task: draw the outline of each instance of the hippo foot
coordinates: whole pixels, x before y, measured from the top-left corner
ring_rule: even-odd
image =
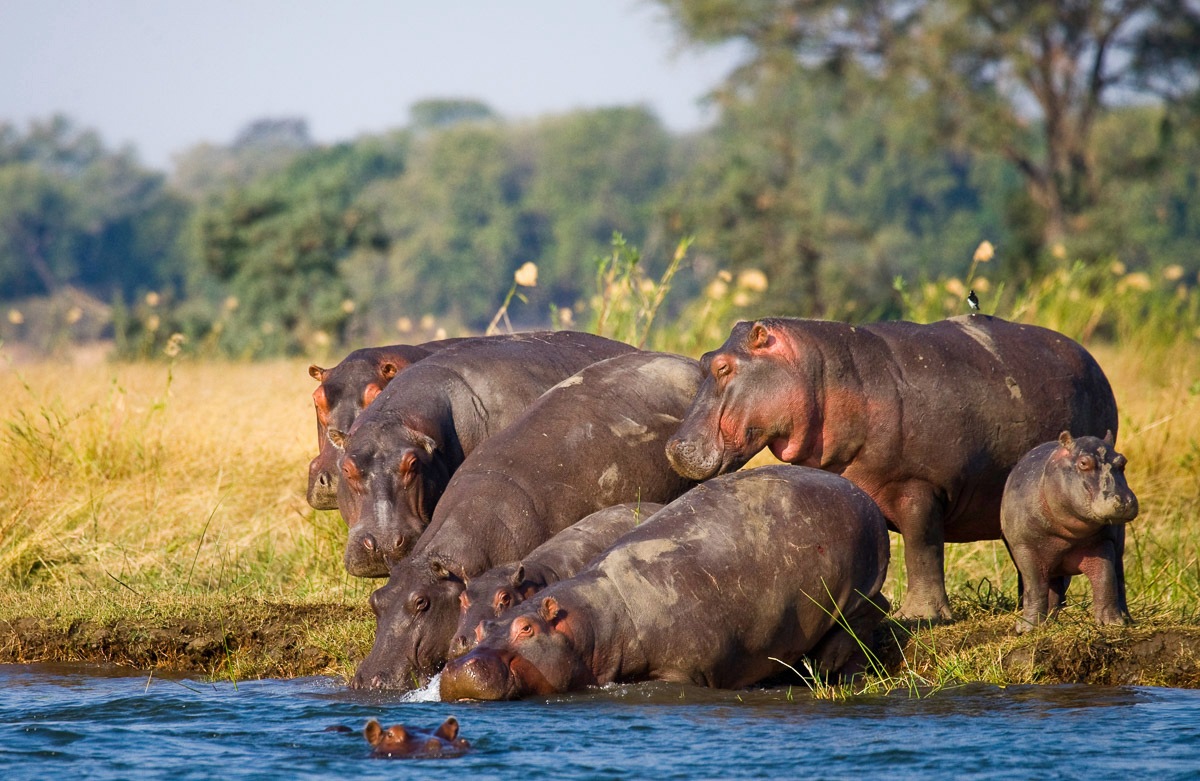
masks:
[[[1113,608],[1096,612],[1095,618],[1098,623],[1104,625],[1123,625],[1128,626],[1133,624],[1132,617],[1126,612]]]
[[[937,599],[914,597],[910,593],[903,601],[895,617],[900,619],[929,624],[940,624],[954,622],[956,618],[945,598]]]
[[[1022,617],[1017,620],[1014,628],[1017,635],[1023,635],[1033,631],[1045,621],[1041,618],[1033,619]]]

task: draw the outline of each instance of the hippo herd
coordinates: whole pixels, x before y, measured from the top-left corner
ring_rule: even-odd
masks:
[[[912,620],[952,620],[945,587],[943,543],[1003,538],[1019,571],[1022,612],[1017,631],[1028,631],[1062,607],[1070,576],[1084,574],[1093,585],[1093,615],[1101,623],[1128,623],[1123,567],[1124,525],[1139,509],[1124,477],[1125,458],[1115,450],[1118,407],[1100,366],[1081,345],[1052,331],[974,313],[927,325],[899,322],[865,325],[783,318],[738,323],[724,344],[698,361],[579,332],[532,332],[356,350],[331,370],[311,366],[320,450],[309,467],[308,500],[317,509],[338,509],[349,526],[344,563],[351,575],[388,578],[369,598],[377,622],[375,643],[350,682],[356,688],[413,689],[439,673],[442,699],[513,699],[611,683],[654,679],[729,689],[766,682],[804,660],[817,674],[850,675],[866,663],[862,642],[892,609],[881,592],[889,561],[889,529],[903,536],[908,586],[897,613]],[[784,464],[741,470],[764,447]],[[367,736],[374,746],[404,742],[376,725]]]

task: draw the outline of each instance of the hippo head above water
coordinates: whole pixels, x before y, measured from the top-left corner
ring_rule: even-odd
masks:
[[[450,658],[463,655],[473,647],[478,638],[477,629],[485,621],[495,619],[506,610],[524,601],[546,585],[527,579],[524,566],[518,563],[497,567],[475,578],[470,579],[460,597],[461,611],[457,628],[449,650]]]
[[[359,666],[350,684],[352,688],[394,689],[409,690],[425,684],[438,672],[445,658],[446,650],[459,618],[459,597],[466,584],[459,567],[437,557],[416,555],[394,564],[387,584],[371,594],[370,602],[377,624],[374,644],[371,651]]]
[[[378,758],[444,758],[460,756],[470,748],[470,744],[466,739],[459,737],[459,723],[451,715],[436,730],[432,731],[397,725],[385,728],[375,719],[371,719],[364,728],[363,735],[372,747],[372,756]]]
[[[812,448],[804,439],[793,441],[797,434],[806,436],[820,427],[806,425],[817,411],[816,389],[819,383],[781,379],[788,372],[794,372],[799,359],[794,343],[775,334],[763,322],[738,322],[722,347],[702,355],[701,364],[704,379],[680,428],[667,442],[667,456],[674,470],[695,481],[738,470],[765,446],[783,462],[806,463],[799,455]]]

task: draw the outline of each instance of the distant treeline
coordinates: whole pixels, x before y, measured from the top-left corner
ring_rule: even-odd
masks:
[[[984,238],[996,247],[990,282],[1024,283],[1068,262],[1121,262],[1128,270],[1182,269],[1182,284],[1193,284],[1200,269],[1200,11],[1186,2],[1112,3],[941,2],[841,4],[659,1],[686,43],[740,42],[744,63],[712,91],[718,120],[702,133],[672,134],[645,108],[625,105],[513,123],[473,100],[429,100],[411,107],[408,126],[330,146],[313,144],[303,118],[267,119],[252,123],[228,146],[204,145],[182,152],[168,176],[143,167],[132,149],[108,149],[96,133],[59,116],[23,128],[0,124],[0,298],[6,302],[0,337],[51,346],[64,340],[112,335],[125,355],[156,354],[181,333],[183,349],[252,357],[328,350],[484,328],[505,298],[517,267],[536,263],[539,281],[507,310],[519,326],[565,322],[597,293],[597,264],[619,232],[655,273],[666,267],[679,240],[695,237],[666,307],[679,311],[722,271],[761,270],[768,285],[755,307],[762,312],[864,319],[899,315],[904,304],[896,283],[963,273]]]

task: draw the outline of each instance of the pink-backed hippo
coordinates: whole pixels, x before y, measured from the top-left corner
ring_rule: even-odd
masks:
[[[398,724],[385,728],[375,719],[369,720],[362,733],[372,748],[372,757],[394,759],[431,758],[447,758],[460,756],[469,750],[471,744],[464,738],[459,737],[459,723],[452,715],[446,719],[436,730],[430,731]]]
[[[460,596],[468,580],[502,563],[517,561],[589,513],[620,503],[634,501],[666,503],[695,485],[672,470],[662,451],[701,381],[699,366],[692,358],[638,351],[591,365],[547,392],[510,426],[481,444],[456,472],[434,512],[433,520],[408,557],[393,564],[387,585],[372,594],[370,602],[378,623],[374,645],[350,684],[357,688],[409,688],[426,682],[445,662],[460,615]]]
[[[441,348],[461,340],[450,339],[418,345],[395,345],[357,349],[332,368],[327,370],[313,363],[309,368],[309,374],[320,383],[312,395],[316,413],[319,453],[310,463],[307,494],[309,504],[320,511],[337,509],[338,462],[341,451],[327,434],[332,429],[336,438],[341,439],[364,408],[368,406],[397,374],[409,366]]]
[[[352,576],[383,577],[388,574],[388,560],[405,556],[432,518],[433,510],[454,471],[479,444],[517,419],[543,392],[592,363],[637,350],[629,345],[586,333],[558,331],[474,338],[445,348],[425,358],[395,377],[353,424],[345,438],[329,434],[343,449],[337,490],[339,509],[350,527],[345,553],[345,566]]]
[[[1000,538],[1000,503],[1007,474],[1026,451],[1065,430],[1100,436],[1117,428],[1117,405],[1103,370],[1082,346],[1054,331],[975,314],[924,325],[898,321],[857,326],[844,323],[780,318],[738,323],[724,345],[701,358],[706,378],[681,427],[668,444],[668,457],[682,475],[699,480],[739,468],[766,446],[783,462],[815,467],[844,475],[869,493],[904,540],[908,588],[899,613],[907,618],[952,619],[945,587],[943,543]]]
[[[843,477],[803,467],[780,465],[741,471],[704,482],[628,533],[576,576],[549,586],[538,595],[483,626],[483,636],[473,651],[446,664],[439,684],[442,699],[510,699],[561,692],[610,683],[658,680],[721,688],[744,688],[779,674],[808,655],[823,674],[839,673],[858,649],[858,637],[866,641],[890,608],[881,591],[890,555],[886,521],[868,495]]]
[[[585,517],[540,545],[518,562],[502,564],[468,580],[460,598],[461,615],[449,650],[451,658],[461,656],[473,647],[477,639],[477,631],[482,621],[493,619],[554,583],[573,576],[598,555],[641,522],[659,510],[663,505],[650,502],[630,502],[602,509]]]
[[[1063,605],[1070,575],[1085,574],[1092,586],[1094,618],[1101,624],[1129,623],[1123,566],[1124,524],[1138,516],[1138,499],[1125,480],[1126,457],[1116,451],[1111,431],[1102,439],[1090,436],[1074,438],[1065,430],[1056,441],[1041,444],[1022,457],[1008,477],[1001,507],[1001,528],[1020,577],[1023,614],[1016,627],[1022,633],[1043,622]]]

